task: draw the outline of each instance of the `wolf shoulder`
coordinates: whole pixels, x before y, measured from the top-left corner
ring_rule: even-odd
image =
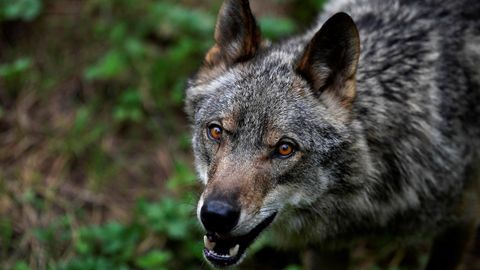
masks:
[[[361,51],[357,74],[357,98],[354,109],[360,121],[364,121],[367,128],[377,129],[383,126],[402,132],[406,129],[422,129],[447,134],[459,133],[460,137],[480,137],[480,62],[480,1],[469,0],[451,1],[427,0],[423,1],[401,0],[342,0],[329,3],[318,20],[318,25],[335,12],[344,11],[351,15],[357,25],[361,42]]]

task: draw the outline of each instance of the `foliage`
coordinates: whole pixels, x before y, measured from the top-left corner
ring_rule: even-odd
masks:
[[[296,21],[304,26],[309,26],[322,8],[323,6],[328,0],[293,0],[296,4],[296,8],[292,10],[292,14],[296,19]]]
[[[28,21],[35,19],[39,15],[42,10],[43,4],[42,0],[17,0],[13,1],[9,0],[0,0],[0,21],[5,20],[9,20],[18,19]]]
[[[148,202],[144,200],[139,201],[132,222],[123,224],[114,221],[101,225],[96,225],[83,227],[76,231],[73,241],[76,253],[73,257],[50,267],[51,269],[72,270],[118,269],[188,269],[194,265],[201,264],[201,247],[198,227],[191,218],[192,205],[186,205],[179,201],[171,198],[165,198],[157,202]]]

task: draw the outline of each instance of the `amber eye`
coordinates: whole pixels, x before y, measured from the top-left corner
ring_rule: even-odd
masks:
[[[294,150],[294,146],[290,143],[286,142],[282,143],[280,143],[277,147],[277,152],[280,157],[288,157],[293,154]]]
[[[208,135],[210,139],[217,141],[218,141],[221,139],[222,135],[222,129],[219,125],[215,124],[209,124],[207,130]]]

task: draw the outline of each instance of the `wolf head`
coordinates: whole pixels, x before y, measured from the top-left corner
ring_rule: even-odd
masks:
[[[349,130],[351,119],[351,107],[355,97],[355,75],[360,51],[358,32],[352,19],[346,13],[339,13],[330,18],[316,34],[290,39],[274,46],[263,41],[247,0],[226,0],[221,8],[215,30],[215,45],[206,55],[204,65],[190,82],[187,89],[186,108],[193,125],[193,144],[197,172],[205,187],[198,204],[198,217],[206,231],[204,255],[211,264],[218,267],[232,266],[240,262],[249,246],[261,232],[280,216],[286,206],[301,207],[311,204],[338,191],[349,172],[344,165],[355,163],[348,150],[352,142]]]

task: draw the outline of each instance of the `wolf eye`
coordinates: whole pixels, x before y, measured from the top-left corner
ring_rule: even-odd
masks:
[[[291,156],[294,152],[294,145],[291,143],[287,142],[283,142],[279,144],[276,149],[277,155],[282,158],[286,158]]]
[[[208,136],[211,140],[218,141],[221,139],[223,130],[222,129],[219,125],[215,124],[209,124],[207,128],[207,132]]]

